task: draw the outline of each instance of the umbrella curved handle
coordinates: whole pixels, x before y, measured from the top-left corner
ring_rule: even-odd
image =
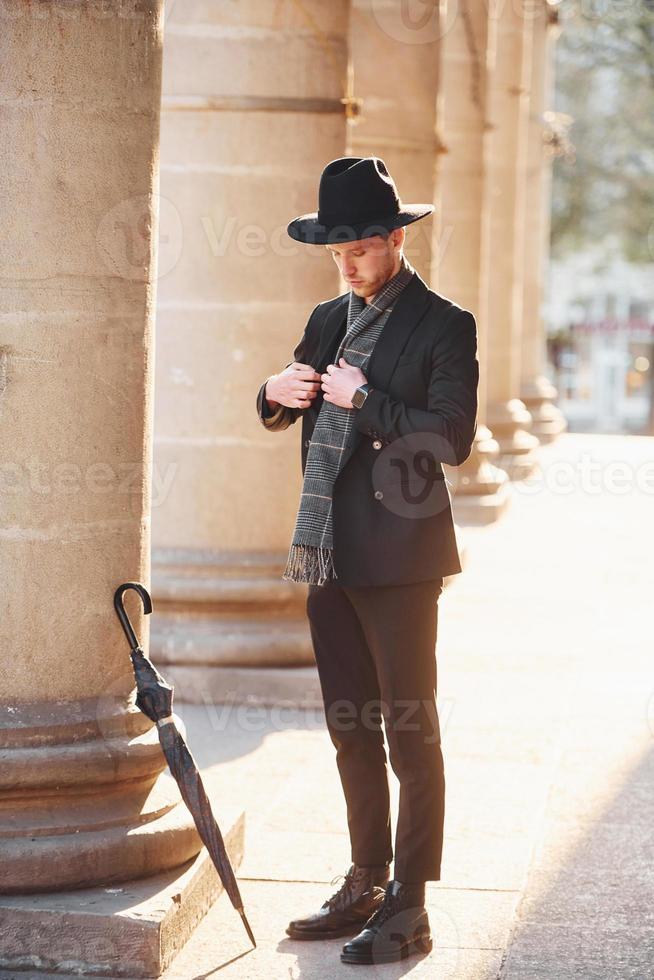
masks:
[[[140,583],[132,582],[127,582],[119,586],[114,593],[114,606],[117,614],[132,650],[136,650],[140,647],[139,643],[127,613],[124,607],[123,600],[124,593],[129,590],[133,590],[138,593],[142,601],[145,615],[152,613],[152,600],[147,590]]]

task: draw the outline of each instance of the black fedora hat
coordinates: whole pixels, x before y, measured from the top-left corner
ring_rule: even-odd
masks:
[[[298,216],[289,223],[287,230],[292,239],[309,244],[335,244],[341,242],[354,241],[387,232],[418,220],[435,211],[433,204],[402,204],[395,183],[382,158],[346,156],[332,161],[324,168],[319,185],[319,211]]]

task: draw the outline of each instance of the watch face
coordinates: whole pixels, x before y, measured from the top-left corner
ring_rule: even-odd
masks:
[[[357,388],[354,393],[352,399],[352,403],[356,408],[360,408],[363,404],[367,396],[367,390],[362,390],[361,388]]]

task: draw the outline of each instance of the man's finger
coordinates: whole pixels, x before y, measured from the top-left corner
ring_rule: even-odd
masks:
[[[294,369],[302,379],[309,380],[314,380],[319,377],[318,373],[310,366],[304,366],[300,366],[294,367]]]

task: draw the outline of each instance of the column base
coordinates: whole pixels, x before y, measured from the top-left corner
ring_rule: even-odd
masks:
[[[507,473],[491,462],[499,455],[499,445],[486,425],[478,425],[475,438],[470,455],[462,466],[453,471],[453,479],[456,489],[452,503],[455,520],[464,525],[487,525],[499,519],[509,502],[509,478]]]
[[[165,673],[168,666],[206,673],[216,667],[293,667],[313,665],[315,660],[305,613],[307,587],[281,579],[287,556],[275,553],[223,553],[169,550],[154,552],[152,577],[155,612],[151,626],[150,647],[152,657]],[[186,692],[180,687],[179,696],[185,700]]]
[[[521,480],[529,476],[537,463],[537,449],[540,441],[530,432],[532,422],[530,414],[521,399],[510,399],[506,402],[492,403],[487,410],[487,422],[498,445],[499,454],[497,462],[512,480]]]
[[[5,706],[0,715],[0,895],[21,894],[113,884],[179,866],[196,855],[202,846],[194,824],[172,778],[162,772],[167,768],[156,729],[134,704],[114,699],[109,691],[106,700]]]
[[[557,389],[545,376],[539,375],[523,386],[522,399],[532,418],[531,432],[536,436],[541,444],[551,443],[563,432],[567,430],[567,422],[562,412],[554,403],[558,395]]]
[[[463,526],[480,527],[489,525],[499,520],[507,510],[511,500],[510,481],[505,473],[506,478],[505,483],[494,494],[468,494],[455,496],[453,503],[453,512],[456,522]]]
[[[222,890],[220,880],[207,851],[203,850],[180,868],[108,889],[101,887],[27,896],[0,897],[0,968],[18,971],[55,972],[78,975],[122,977],[158,977],[179,953]],[[244,842],[244,815],[231,813],[221,827],[232,863],[236,868],[242,860]],[[242,929],[240,918],[234,911],[234,930]],[[244,949],[249,942],[243,932]]]
[[[172,665],[166,668],[166,677],[175,687],[176,691],[183,692],[183,702],[193,704],[204,704],[245,705],[255,707],[276,707],[306,709],[322,709],[323,704],[316,664],[312,666],[270,667],[194,666]]]

